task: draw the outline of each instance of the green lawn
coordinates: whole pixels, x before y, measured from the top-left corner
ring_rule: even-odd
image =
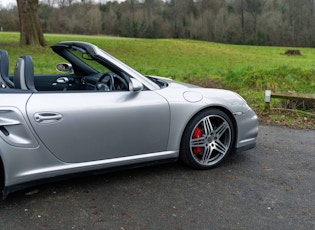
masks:
[[[293,91],[303,93],[315,93],[315,49],[309,48],[299,48],[303,56],[288,56],[283,54],[290,48],[284,47],[266,47],[231,45],[190,40],[168,39],[139,39],[102,36],[62,35],[52,34],[45,34],[45,38],[49,45],[62,41],[73,40],[87,41],[95,44],[140,72],[149,75],[158,75],[166,77],[171,77],[177,80],[203,85],[211,85],[211,82],[215,82],[224,87],[239,92],[260,115],[264,105],[264,90],[269,89],[276,91]],[[10,59],[10,72],[13,72],[15,62],[20,55],[32,55],[36,74],[54,72],[56,63],[62,61],[50,50],[49,46],[42,48],[19,47],[19,33],[12,33],[0,32],[0,49],[8,50]]]

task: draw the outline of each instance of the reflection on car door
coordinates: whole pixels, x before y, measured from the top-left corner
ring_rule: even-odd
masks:
[[[167,144],[169,132],[170,113],[168,103],[164,98],[152,91],[144,91],[136,93],[132,92],[78,92],[68,92],[48,93],[46,92],[34,93],[29,100],[27,104],[27,112],[32,126],[42,142],[56,157],[65,162],[73,163],[115,158],[119,157],[158,152],[165,151]]]

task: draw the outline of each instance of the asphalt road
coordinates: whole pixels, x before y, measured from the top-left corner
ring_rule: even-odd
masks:
[[[273,127],[261,126],[257,148],[237,155],[213,170],[203,171],[193,170],[180,163],[169,164],[70,180],[61,182],[44,185],[10,194],[6,200],[0,202],[0,229],[118,229],[122,230],[137,229],[309,229],[315,229],[315,131],[295,130]]]

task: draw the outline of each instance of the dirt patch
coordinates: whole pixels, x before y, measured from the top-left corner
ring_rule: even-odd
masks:
[[[294,55],[301,56],[302,55],[300,51],[301,50],[288,50],[284,53],[287,55]]]

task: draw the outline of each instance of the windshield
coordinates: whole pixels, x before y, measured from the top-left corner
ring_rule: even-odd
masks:
[[[88,54],[81,51],[82,50],[74,49],[69,49],[70,53],[72,54],[78,59],[82,62],[84,63],[97,72],[106,72],[110,71],[106,67],[95,60],[94,61],[93,57]]]
[[[109,60],[114,64],[123,70],[130,74],[141,82],[146,84],[144,85],[148,86],[149,85],[151,89],[159,89],[160,87],[153,81],[152,81],[145,77],[141,74],[127,65],[109,54],[96,46],[92,47],[94,48],[96,55],[97,55],[107,60]]]
[[[160,89],[159,85],[158,85],[153,81],[148,79],[138,72],[127,65],[91,43],[74,41],[67,42],[58,43],[52,46],[54,51],[62,56],[67,60],[74,66],[81,66],[80,74],[85,74],[100,73],[109,72],[108,69],[115,73],[120,73],[125,76],[130,78],[134,78],[138,80],[150,90]],[[67,55],[68,51],[72,55]],[[66,48],[67,52],[65,52],[64,52]]]

